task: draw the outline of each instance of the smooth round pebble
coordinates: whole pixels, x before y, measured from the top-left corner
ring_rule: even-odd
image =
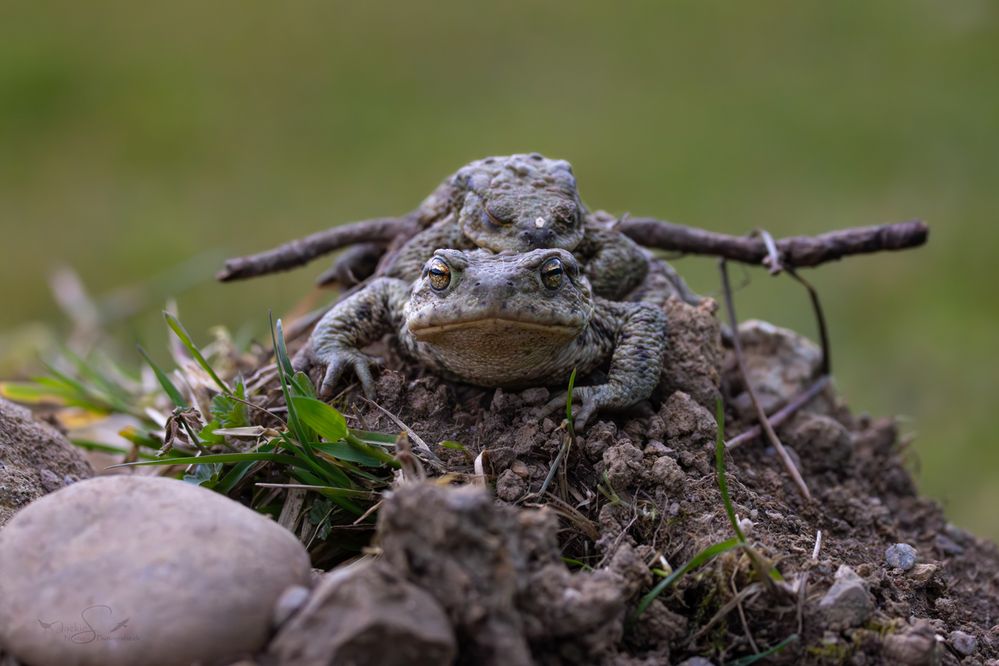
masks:
[[[306,550],[292,534],[274,522],[217,493],[178,480],[145,476],[106,476],[79,482],[39,499],[18,512],[0,532],[0,645],[25,663],[126,665],[139,663],[165,665],[223,661],[261,649],[266,642],[276,601],[289,586],[310,586],[310,562]]]
[[[885,550],[885,559],[888,566],[905,571],[912,569],[917,560],[917,552],[915,548],[909,544],[905,543],[896,543]]]

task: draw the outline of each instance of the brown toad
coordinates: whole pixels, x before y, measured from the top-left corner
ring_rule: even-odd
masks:
[[[575,387],[572,395],[577,406],[576,426],[581,429],[598,409],[623,409],[649,397],[658,381],[665,352],[666,317],[660,309],[643,303],[620,303],[593,296],[589,283],[572,254],[563,249],[538,249],[520,253],[437,249],[414,282],[381,277],[333,307],[320,321],[296,364],[301,368],[315,363],[327,366],[320,391],[328,395],[348,367],[352,368],[368,394],[373,395],[374,385],[370,366],[378,362],[360,349],[390,332],[395,332],[404,355],[451,379],[488,387],[565,386],[574,368],[583,376],[609,361],[606,383]],[[551,401],[549,408],[565,403],[565,395]]]

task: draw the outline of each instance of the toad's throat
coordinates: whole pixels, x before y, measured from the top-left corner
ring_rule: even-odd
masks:
[[[411,323],[408,328],[415,337],[423,339],[438,336],[445,333],[464,330],[475,331],[516,331],[533,332],[547,336],[561,338],[572,338],[578,335],[581,327],[563,324],[534,322],[500,317],[483,317],[480,318],[436,324]]]

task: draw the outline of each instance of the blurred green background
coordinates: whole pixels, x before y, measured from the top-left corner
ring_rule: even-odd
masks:
[[[53,300],[47,278],[58,265],[71,265],[97,300],[113,310],[138,294],[142,313],[112,321],[125,359],[139,361],[126,343],[138,338],[155,348],[165,337],[159,311],[166,293],[177,291],[181,318],[201,341],[215,323],[261,335],[269,308],[284,313],[311,291],[311,280],[328,262],[267,279],[223,286],[210,280],[223,255],[253,252],[339,222],[407,211],[461,164],[486,155],[535,150],[571,161],[590,207],[646,215],[738,234],[763,226],[778,236],[922,217],[932,225],[931,243],[920,251],[854,259],[809,273],[826,299],[838,384],[857,411],[908,416],[922,489],[946,503],[954,522],[999,538],[999,448],[992,419],[999,384],[997,269],[999,190],[999,8],[986,0],[882,2],[435,2],[74,2],[7,0],[0,12],[0,346],[6,374],[33,349],[66,334],[65,318]],[[806,297],[787,282],[749,268],[750,284],[738,292],[740,317],[762,317],[815,336]],[[676,265],[702,293],[718,293],[717,268],[712,260],[689,258]]]

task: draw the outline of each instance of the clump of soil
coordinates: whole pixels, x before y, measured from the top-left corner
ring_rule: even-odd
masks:
[[[714,472],[716,398],[724,401],[728,438],[754,425],[751,406],[729,348],[722,343],[711,300],[696,308],[671,299],[669,346],[663,381],[650,401],[626,415],[602,415],[574,439],[544,495],[538,494],[568,434],[561,413],[543,414],[550,391],[539,387],[516,393],[451,384],[391,357],[379,379],[377,402],[425,440],[451,471],[473,473],[472,461],[481,454],[496,503],[447,506],[450,499],[400,492],[384,506],[377,540],[394,570],[435,597],[447,613],[458,637],[458,663],[502,662],[660,664],[702,655],[719,664],[767,649],[796,634],[799,638],[771,657],[772,663],[988,663],[999,655],[999,549],[949,524],[938,505],[918,494],[906,464],[908,454],[894,421],[854,415],[830,387],[777,430],[813,494],[812,502],[804,499],[767,443],[755,440],[729,451],[727,477],[735,509],[755,549],[784,574],[782,583],[761,582],[744,550],[729,551],[670,587],[640,616],[628,621],[640,596],[658,580],[651,571],[680,567],[702,548],[733,537]],[[821,357],[813,343],[761,322],[741,327],[750,378],[769,410],[780,406],[816,378]],[[346,394],[337,403],[354,426],[368,430],[397,431],[397,423],[380,408]],[[916,558],[901,568],[889,565],[885,550],[899,542],[913,546]],[[447,440],[460,442],[466,450],[437,446]]]

